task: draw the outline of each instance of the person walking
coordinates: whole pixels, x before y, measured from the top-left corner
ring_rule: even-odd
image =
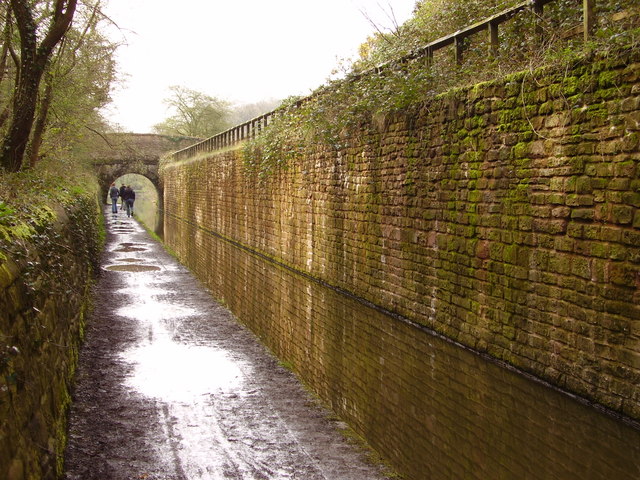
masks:
[[[129,186],[126,186],[125,193],[125,200],[127,212],[127,216],[129,217],[133,216],[133,208],[135,200],[135,193],[133,189]]]
[[[113,182],[109,190],[109,197],[111,198],[112,204],[112,211],[113,215],[118,213],[117,205],[117,201],[120,194],[120,193],[114,182]]]
[[[125,184],[123,182],[120,187],[119,192],[121,200],[121,209],[122,211],[125,207],[125,202],[124,195],[126,188]]]

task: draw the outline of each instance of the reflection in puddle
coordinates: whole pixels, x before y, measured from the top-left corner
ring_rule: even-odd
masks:
[[[138,265],[130,264],[128,265],[117,265],[107,266],[106,269],[114,271],[139,272],[154,271],[160,270],[160,267],[149,265]]]
[[[126,252],[124,253],[133,252],[139,252],[147,250],[145,248],[133,247],[122,247],[112,251],[117,252]]]
[[[180,336],[181,319],[197,316],[201,313],[192,308],[156,300],[155,295],[164,291],[144,282],[144,276],[140,284],[131,289],[134,298],[130,305],[119,309],[118,314],[135,320],[144,335],[140,336],[143,342],[121,354],[125,360],[136,367],[132,375],[126,382],[129,387],[146,396],[169,402],[195,402],[203,395],[213,392],[235,390],[240,386],[242,375],[239,365],[231,360],[221,351],[208,346],[184,344],[175,340]]]
[[[238,389],[242,382],[242,372],[236,363],[228,359],[223,352],[209,347],[179,344],[161,337],[158,341],[132,349],[123,354],[125,360],[135,365],[134,374],[126,381],[130,387],[146,396],[167,401],[187,402],[196,400],[200,397],[209,393]]]
[[[132,297],[131,301],[127,304],[128,306],[120,309],[119,313],[124,316],[131,316],[131,306],[139,305],[143,305],[145,311],[151,311],[160,313],[164,310],[175,312],[179,312],[181,310],[172,303],[160,302],[160,298],[167,295],[169,291],[162,287],[165,283],[161,275],[166,274],[167,270],[163,265],[162,273],[158,274],[151,272],[142,272],[138,275],[134,276],[129,276],[126,280],[132,281],[132,285],[127,282],[123,283],[123,288],[119,289],[118,293],[128,295]],[[175,314],[183,316],[195,314],[192,310]]]
[[[135,288],[125,288],[118,290],[118,294],[119,293],[127,294],[133,296],[135,302],[144,302],[148,303],[151,302],[155,302],[152,297],[159,297],[167,294],[167,290],[153,286],[139,286]],[[151,307],[157,309],[163,307]],[[168,306],[164,305],[162,306],[165,308]],[[136,280],[137,280],[139,276],[136,276]]]
[[[142,322],[152,322],[162,320],[184,318],[184,317],[193,316],[199,314],[193,309],[188,307],[184,307],[173,304],[153,301],[145,301],[142,303],[137,303],[133,306],[128,306],[121,308],[116,312],[120,315],[136,319]]]
[[[113,252],[141,252],[147,250],[147,246],[143,243],[123,242],[118,245],[118,248],[114,249]]]

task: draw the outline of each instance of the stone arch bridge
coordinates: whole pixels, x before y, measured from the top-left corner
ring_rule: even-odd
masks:
[[[101,193],[106,199],[106,193],[110,184],[120,177],[126,174],[138,174],[147,178],[156,189],[158,201],[154,226],[148,225],[159,235],[163,236],[163,215],[164,205],[163,190],[159,173],[159,165],[161,157],[165,154],[183,149],[201,140],[194,137],[184,137],[153,134],[119,133],[113,133],[102,137],[89,154],[97,174]]]
[[[155,134],[113,133],[102,137],[102,141],[89,153],[89,157],[93,164],[97,174],[101,191],[106,191],[111,183],[121,176],[130,173],[142,175],[151,181],[158,191],[160,198],[162,194],[161,181],[159,175],[159,161],[164,154],[182,149],[202,140],[198,138],[161,135]]]

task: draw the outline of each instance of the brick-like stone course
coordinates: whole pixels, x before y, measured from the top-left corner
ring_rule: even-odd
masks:
[[[405,322],[394,319],[373,308],[259,255],[251,254],[229,241],[172,217],[173,232],[193,240],[184,260],[202,280],[242,320],[253,330],[286,365],[290,365],[324,401],[409,479],[436,478],[525,478],[535,480],[554,478],[627,478],[637,471],[640,454],[640,432],[608,418],[554,391]]]
[[[10,243],[0,243],[0,299],[0,479],[21,480],[40,478],[59,478],[62,474],[63,454],[66,438],[66,412],[70,402],[70,386],[77,359],[78,349],[84,324],[84,317],[90,296],[89,288],[97,259],[98,232],[97,225],[98,208],[95,202],[85,201],[69,207],[67,211],[57,208],[50,218],[43,221],[32,238]]]
[[[333,347],[310,366],[304,354],[287,354],[298,343],[308,341],[306,328],[289,319],[287,311],[302,293],[293,284],[262,291],[258,271],[237,277],[233,261],[212,257],[229,254],[213,246],[210,233],[238,243],[325,282],[556,385],[633,418],[640,419],[640,218],[640,55],[636,49],[608,59],[585,62],[568,71],[540,70],[442,95],[422,107],[375,122],[347,134],[347,147],[337,151],[317,145],[308,148],[286,167],[262,177],[246,166],[241,148],[212,155],[208,158],[167,165],[164,170],[167,243],[233,311],[313,384],[329,374],[335,382],[365,382],[357,378],[343,378],[339,367],[319,372],[329,362],[335,362],[348,331],[323,340]],[[369,386],[362,384],[361,395],[354,395],[354,410],[380,400],[367,395]],[[264,315],[277,324],[260,325],[260,308],[274,312]],[[355,336],[365,350],[377,338]],[[317,303],[312,308],[331,310],[337,306]],[[323,398],[333,398],[332,386],[322,392]]]

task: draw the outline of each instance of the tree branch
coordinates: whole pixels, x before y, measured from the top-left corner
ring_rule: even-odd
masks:
[[[38,48],[38,57],[46,59],[50,54],[55,46],[68,30],[71,24],[75,11],[77,0],[56,0],[54,19],[45,37]],[[15,2],[17,0],[11,0]]]

